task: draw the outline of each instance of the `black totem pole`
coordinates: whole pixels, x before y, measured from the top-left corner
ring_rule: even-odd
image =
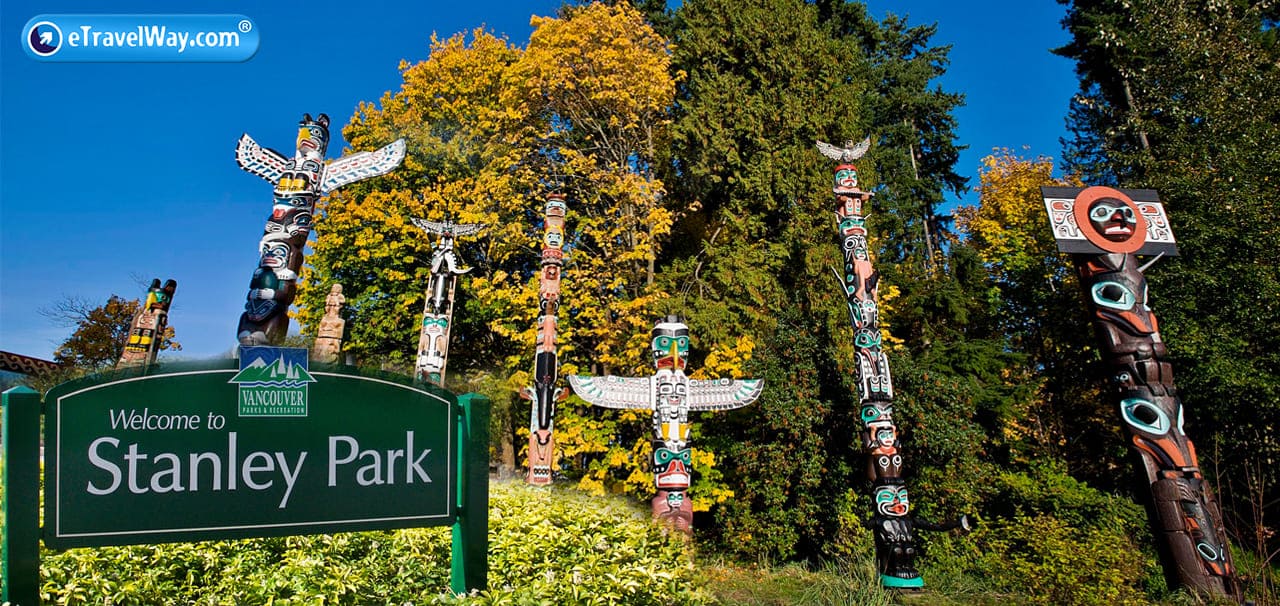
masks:
[[[903,476],[903,461],[893,416],[893,385],[887,357],[882,349],[877,302],[879,273],[874,269],[868,246],[864,209],[874,194],[858,189],[856,161],[868,151],[871,142],[868,138],[859,143],[847,142],[843,148],[817,141],[820,153],[837,162],[833,191],[837,202],[835,214],[839,241],[844,255],[844,270],[839,276],[853,327],[858,373],[860,416],[864,426],[862,441],[869,458],[869,478],[874,484],[874,514],[867,523],[874,533],[878,569],[882,586],[900,589],[918,589],[924,584],[914,564],[917,553],[915,530],[944,530],[960,527],[968,528],[967,516],[955,522],[936,524],[911,515],[908,493]]]

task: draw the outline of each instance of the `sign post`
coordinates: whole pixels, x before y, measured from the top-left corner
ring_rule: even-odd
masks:
[[[488,488],[489,400],[475,394],[465,394],[458,397],[461,414],[458,418],[459,446],[457,475],[460,485],[456,507],[458,512],[457,521],[452,527],[451,588],[456,595],[474,588],[484,588],[487,584]]]
[[[0,565],[0,602],[10,602],[17,606],[37,605],[39,582],[39,446],[40,400],[38,393],[26,387],[16,387],[2,393],[2,434],[0,438],[3,448],[3,505],[0,509],[3,520],[0,529],[2,540],[3,561]]]

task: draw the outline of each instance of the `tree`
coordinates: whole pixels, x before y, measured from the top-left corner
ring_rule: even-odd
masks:
[[[55,302],[51,307],[41,310],[42,314],[66,326],[75,326],[75,331],[54,351],[54,361],[60,364],[72,366],[93,372],[113,368],[123,353],[134,316],[141,310],[141,300],[127,300],[113,294],[103,305],[94,306],[89,301],[73,297],[65,297]],[[181,345],[174,338],[174,328],[166,327],[159,349],[174,351],[181,350]]]
[[[499,409],[521,406],[508,398],[530,383],[536,328],[541,213],[545,193],[561,188],[567,195],[566,254],[558,335],[562,373],[649,374],[645,345],[662,296],[655,286],[656,261],[679,213],[662,201],[663,184],[653,173],[656,151],[664,143],[675,82],[665,43],[632,7],[593,4],[567,8],[559,18],[537,18],[528,49],[522,50],[481,30],[433,42],[429,59],[416,65],[401,64],[405,82],[399,91],[384,95],[379,106],[363,103],[343,133],[355,148],[373,147],[401,135],[409,141],[405,166],[389,175],[357,185],[328,200],[316,225],[318,236],[300,298],[300,317],[314,331],[330,283],[343,282],[354,317],[347,350],[392,367],[409,365],[418,329],[432,243],[407,221],[410,216],[490,225],[482,235],[461,242],[460,257],[477,269],[459,281],[449,366],[452,386],[504,385],[493,401]],[[557,445],[571,475],[590,488],[651,493],[650,477],[641,471],[648,461],[648,422],[639,415],[596,411],[572,399],[557,411]],[[496,432],[517,444],[510,425]],[[528,410],[494,418],[524,419]]]
[[[1022,384],[1027,391],[1002,418],[998,440],[1007,462],[1020,465],[1045,457],[1064,462],[1073,474],[1097,485],[1114,488],[1128,483],[1123,464],[1126,450],[1113,413],[1100,392],[1099,361],[1087,323],[1070,259],[1058,252],[1047,219],[1039,187],[1044,186],[1080,186],[1078,178],[1055,179],[1050,158],[1023,159],[1006,150],[984,158],[979,187],[979,205],[957,209],[960,229],[990,276],[990,296],[995,302],[994,325],[1006,338],[1007,349],[1026,357],[1020,366],[1036,372],[1009,370],[1007,380]],[[1101,457],[1080,457],[1079,452],[1108,453]]]
[[[1280,297],[1279,209],[1274,202],[1280,178],[1280,55],[1265,24],[1275,22],[1274,5],[1236,0],[1208,3],[1185,0],[1136,0],[1131,2],[1071,1],[1066,21],[1074,40],[1058,52],[1076,61],[1082,89],[1073,104],[1069,161],[1091,182],[1157,189],[1165,203],[1180,250],[1179,258],[1160,262],[1147,273],[1156,312],[1178,377],[1179,392],[1188,414],[1188,431],[1197,442],[1205,469],[1221,469],[1225,511],[1263,552],[1277,548],[1263,540],[1265,521],[1280,514],[1275,467],[1267,463],[1280,454],[1280,445],[1271,437],[1280,418],[1280,337],[1272,327],[1280,325],[1280,307],[1270,303]],[[1248,485],[1237,485],[1243,469],[1269,469]]]
[[[932,29],[871,20],[861,5],[830,2],[758,1],[745,4],[706,0],[684,3],[675,15],[675,62],[689,74],[679,94],[671,154],[672,196],[698,202],[700,209],[676,227],[681,236],[663,276],[688,313],[708,359],[743,333],[760,345],[744,372],[764,375],[771,386],[760,404],[703,423],[736,498],[716,511],[716,530],[726,548],[746,554],[773,557],[834,556],[870,509],[857,490],[862,481],[853,348],[843,294],[831,279],[831,269],[842,263],[831,226],[831,165],[814,150],[814,139],[841,142],[871,134],[876,144],[859,164],[861,182],[879,193],[868,223],[879,265],[890,279],[881,283],[881,315],[918,336],[928,326],[969,323],[969,308],[982,305],[966,298],[939,240],[934,208],[946,189],[964,185],[951,169],[955,156],[952,110],[960,98],[931,88],[929,83],[945,66],[946,49],[927,46]],[[940,343],[903,385],[902,427],[916,436],[922,461],[965,471],[947,482],[933,482],[924,494],[939,494],[965,482],[975,486],[976,465],[953,465],[958,454],[973,462],[984,433],[974,422],[975,409],[992,406],[981,380],[962,380],[943,393],[933,383],[969,370],[957,363],[947,376],[942,352],[962,358],[979,350]],[[981,349],[1005,366],[996,342]],[[975,263],[967,263],[966,279],[983,279]],[[904,347],[893,348],[891,362],[915,353]],[[915,413],[939,414],[938,422],[927,422]],[[912,262],[916,272],[894,271]],[[950,506],[977,498],[972,492]],[[797,346],[797,333],[803,333],[806,347]]]

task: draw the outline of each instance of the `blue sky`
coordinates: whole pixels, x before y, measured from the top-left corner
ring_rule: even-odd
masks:
[[[338,127],[347,122],[359,101],[375,101],[400,85],[398,62],[425,60],[431,33],[445,36],[483,26],[524,46],[530,33],[529,16],[554,14],[560,0],[437,2],[80,2],[4,0],[0,12],[0,350],[47,358],[72,329],[54,324],[38,311],[66,295],[103,303],[112,293],[135,299],[145,293],[133,276],[177,279],[179,285],[170,314],[186,359],[218,356],[232,349],[249,278],[257,262],[257,243],[271,204],[271,186],[236,167],[233,151],[242,131],[266,146],[291,152],[301,113],[328,113]],[[873,0],[867,3],[877,19],[889,12],[909,16],[909,23],[938,23],[935,43],[952,45],[950,70],[938,83],[946,90],[966,94],[966,106],[957,111],[960,143],[968,146],[957,169],[976,185],[979,158],[1002,146],[1028,156],[1059,156],[1066,106],[1077,85],[1069,62],[1048,53],[1068,40],[1058,23],[1065,9],[1052,0],[1002,0],[977,4],[931,0]],[[256,56],[243,63],[42,63],[22,51],[23,25],[38,14],[170,13],[180,6],[182,13],[240,13],[253,19],[262,40]],[[328,156],[336,157],[345,146],[336,127]]]

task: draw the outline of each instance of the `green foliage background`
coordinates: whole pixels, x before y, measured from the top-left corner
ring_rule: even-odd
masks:
[[[353,327],[347,347],[366,363],[406,368],[414,345],[431,245],[404,220],[408,215],[490,222],[490,236],[461,245],[477,269],[459,284],[450,387],[485,390],[495,402],[494,449],[508,466],[520,467],[527,404],[513,397],[532,366],[540,205],[551,189],[568,194],[567,260],[560,318],[562,373],[643,375],[648,330],[658,314],[681,313],[692,329],[694,367],[708,376],[764,377],[767,391],[753,407],[694,418],[696,537],[716,553],[739,562],[805,562],[857,569],[872,547],[863,522],[871,511],[847,313],[830,269],[840,263],[831,217],[830,164],[812,148],[815,139],[838,143],[871,135],[874,145],[859,165],[861,183],[876,193],[867,220],[880,281],[880,309],[896,391],[895,412],[914,512],[935,521],[970,513],[979,523],[969,536],[924,534],[922,566],[931,586],[948,595],[1044,604],[1131,604],[1190,599],[1170,594],[1158,570],[1114,411],[1100,388],[1099,363],[1067,259],[1054,250],[1039,201],[1039,186],[1094,184],[1157,188],[1168,209],[1181,252],[1146,272],[1204,473],[1220,493],[1250,596],[1280,604],[1274,584],[1280,445],[1280,126],[1280,4],[1267,0],[1060,0],[1072,41],[1056,52],[1076,61],[1081,86],[1067,117],[1072,136],[1059,178],[1051,161],[998,153],[984,160],[977,206],[944,213],[943,200],[972,182],[954,170],[959,149],[953,112],[965,99],[936,85],[949,51],[931,41],[936,28],[893,16],[876,21],[861,3],[842,0],[686,0],[673,10],[655,0],[570,4],[556,19],[539,19],[528,49],[479,31],[433,40],[430,60],[402,67],[405,86],[357,109],[343,134],[356,149],[371,149],[402,135],[410,140],[405,166],[391,175],[352,186],[325,203],[297,316],[313,331],[330,281],[346,283]],[[200,585],[243,593],[245,600],[439,600],[435,573],[411,565],[441,557],[435,533],[410,532],[110,552],[121,572],[102,573],[98,557],[59,553],[49,590],[64,596],[159,595]],[[581,520],[561,503],[584,497],[515,489],[497,496],[492,570],[501,574],[487,603],[575,602],[595,591],[621,603],[699,603],[713,598],[700,591],[685,548],[655,534],[632,511]],[[595,409],[572,397],[558,411],[559,478],[596,493],[651,494],[647,416]],[[420,588],[391,581],[406,573]],[[530,504],[513,514],[511,498]]]

